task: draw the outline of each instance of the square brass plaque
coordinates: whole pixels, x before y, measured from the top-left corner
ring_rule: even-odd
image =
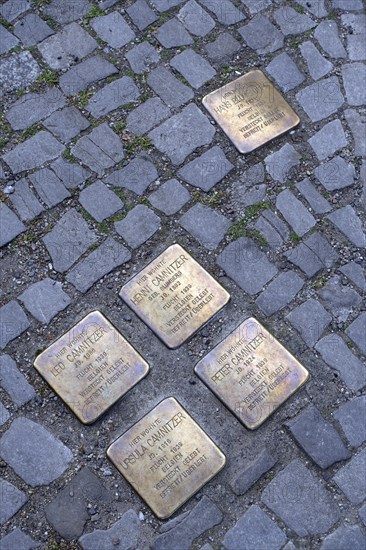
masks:
[[[256,319],[250,318],[245,321],[201,360],[196,364],[195,371],[202,380],[217,396],[238,418],[248,429],[254,429],[258,427],[288,398],[308,379],[308,372]]]
[[[164,519],[170,516],[222,469],[226,461],[226,457],[175,398],[170,397],[165,399],[126,432],[110,445],[107,451],[108,457],[126,479],[160,519]]]
[[[92,423],[123,395],[148,374],[149,366],[145,361],[108,320],[97,310],[88,315],[55,342],[35,359],[34,365],[37,370],[74,413],[80,421],[86,424]]]
[[[203,99],[203,104],[241,153],[248,153],[297,126],[301,120],[273,85],[260,70],[254,70],[207,95]]]
[[[177,243],[167,249],[125,285],[121,289],[120,296],[136,313],[162,340],[170,348],[175,348],[179,346],[191,336],[227,303],[230,297],[227,291]]]

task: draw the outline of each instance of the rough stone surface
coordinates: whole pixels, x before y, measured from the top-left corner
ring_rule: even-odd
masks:
[[[239,32],[248,46],[259,54],[266,54],[271,53],[281,48],[284,43],[284,39],[283,35],[264,15],[258,14],[246,25],[238,29]]]
[[[339,422],[350,444],[354,447],[360,446],[366,439],[366,425],[364,421],[366,413],[366,395],[354,398],[340,406],[333,414],[335,419]]]
[[[0,61],[0,82],[2,82],[2,90],[0,90],[0,98],[3,94],[3,92],[9,92],[26,87],[34,82],[41,72],[38,64],[33,57],[28,51],[23,51],[19,53],[15,53],[8,57]]]
[[[300,162],[300,155],[292,145],[286,143],[281,149],[269,155],[265,159],[266,169],[273,179],[284,184],[290,175],[291,171],[294,167],[298,166]]]
[[[350,61],[361,61],[366,59],[365,45],[366,25],[366,16],[361,14],[346,14],[341,17],[343,25],[347,28],[348,32],[347,37],[347,49]]]
[[[80,112],[77,108],[72,106],[73,107],[66,107],[63,109],[54,113],[43,122],[44,126],[53,134],[62,141],[66,143],[76,136],[82,131],[89,127],[89,122]]]
[[[50,166],[51,169],[68,189],[75,189],[86,181],[90,176],[91,172],[87,169],[78,164],[67,162],[64,158],[60,157],[60,158],[53,162]]]
[[[30,550],[34,548],[39,547],[39,543],[34,541],[30,536],[26,534],[18,528],[16,528],[7,535],[3,537],[0,541],[0,546],[2,550]]]
[[[332,159],[322,164],[317,168],[315,169],[314,174],[324,187],[329,191],[333,191],[353,185],[355,178],[355,168],[353,164],[347,164],[345,160],[341,157],[337,156]],[[330,143],[329,139],[328,143]]]
[[[210,250],[214,250],[223,239],[230,226],[230,221],[223,215],[199,203],[198,203],[191,208],[180,218],[179,222],[185,230],[195,237],[201,244]]]
[[[123,203],[119,197],[105,185],[100,181],[98,180],[84,189],[79,196],[79,201],[85,209],[90,214],[99,222],[104,220],[114,214],[119,210],[123,208]]]
[[[220,23],[224,25],[233,25],[245,19],[245,16],[241,10],[237,9],[233,3],[228,0],[201,0],[201,4],[213,13],[214,13]]]
[[[262,494],[262,502],[282,519],[289,528],[295,531],[297,535],[301,537],[325,533],[338,521],[340,514],[332,497],[317,478],[304,466],[300,460],[296,459],[284,468],[267,486]]]
[[[335,75],[326,79],[321,80],[304,88],[296,94],[296,98],[299,103],[313,123],[326,118],[336,112],[344,104],[344,99],[340,89],[338,78]]]
[[[282,90],[286,92],[300,85],[305,79],[295,63],[287,53],[281,53],[270,62],[266,69],[268,73],[272,76]]]
[[[231,59],[234,55],[240,48],[240,43],[230,34],[225,32],[220,34],[213,42],[208,43],[205,47],[208,57],[213,61],[218,63],[222,63],[226,60]]]
[[[0,325],[1,329],[0,334],[0,348],[4,349],[9,342],[17,337],[30,327],[30,323],[22,308],[20,306],[15,300],[12,300],[0,308]]]
[[[286,7],[280,8],[274,12],[274,17],[281,30],[284,35],[299,34],[303,33],[311,29],[315,26],[315,22],[309,17],[305,13],[300,13],[291,7],[287,6]]]
[[[344,64],[342,67],[342,76],[346,94],[349,105],[356,106],[363,106],[366,102],[366,92],[364,84],[366,80],[366,66],[362,63],[354,63],[350,64]]]
[[[0,481],[0,493],[2,496],[0,510],[0,525],[3,525],[7,521],[24,505],[27,500],[26,495],[12,484],[1,478]]]
[[[86,15],[92,6],[88,0],[53,0],[48,4],[46,4],[43,11],[46,15],[51,17],[58,22],[62,24],[77,20]]]
[[[306,62],[311,76],[313,80],[317,80],[328,74],[332,70],[333,66],[331,62],[324,58],[312,42],[308,41],[300,44],[300,51]]]
[[[44,209],[30,188],[28,181],[25,179],[21,179],[14,183],[14,193],[10,194],[10,199],[18,213],[21,220],[24,221],[29,221],[33,219],[37,216],[44,211]]]
[[[310,230],[316,223],[315,219],[298,199],[293,194],[290,190],[286,189],[277,196],[276,206],[286,220],[291,226],[297,235],[302,236]]]
[[[364,474],[366,470],[366,449],[365,449],[355,456],[344,466],[337,472],[333,478],[335,482],[353,504],[361,504],[365,498],[366,488],[366,477]]]
[[[244,494],[265,474],[276,464],[276,460],[268,450],[265,448],[253,459],[231,480],[230,485],[235,494],[239,496]]]
[[[23,303],[26,308],[36,319],[42,323],[49,323],[58,313],[66,308],[71,302],[70,296],[63,291],[61,283],[48,278],[33,284],[29,287],[19,296],[19,300]]]
[[[364,354],[366,355],[366,313],[364,312],[357,317],[345,331],[347,335],[351,338]]]
[[[35,135],[23,142],[17,145],[9,152],[2,157],[10,167],[14,174],[15,174],[41,166],[45,162],[55,158],[62,153],[65,147],[48,132],[44,131],[40,131]]]
[[[158,98],[154,97],[149,99],[128,114],[126,120],[127,124],[126,129],[136,135],[141,136],[149,131],[171,115],[170,109]]]
[[[128,52],[127,51],[126,57],[133,71],[137,74],[141,74],[150,69],[151,66],[159,62],[160,56],[157,50],[148,42],[144,41],[133,48]]]
[[[17,367],[15,362],[9,355],[5,354],[0,356],[0,385],[8,394],[16,406],[20,407],[32,399],[36,395],[32,385],[31,385]]]
[[[65,69],[76,61],[78,61],[90,54],[98,45],[96,41],[77,23],[73,22],[66,26],[59,32],[51,36],[38,45],[38,49],[46,63],[51,67],[55,69]]]
[[[165,23],[159,27],[155,33],[155,36],[160,43],[164,48],[174,48],[182,46],[192,45],[194,42],[192,38],[183,25],[178,19],[172,18]]]
[[[164,67],[158,67],[149,73],[147,80],[148,85],[152,88],[169,107],[178,107],[186,103],[193,98],[194,95],[192,90],[187,86],[181,82],[169,71]]]
[[[201,56],[191,49],[187,48],[182,52],[173,57],[170,64],[173,68],[180,72],[193,88],[198,89],[204,84],[213,78],[216,74],[216,72],[210,64]]]
[[[361,296],[353,289],[341,284],[340,277],[336,275],[329,279],[324,287],[319,290],[319,294],[325,305],[332,313],[338,322],[346,322],[353,309],[357,307],[362,301]]]
[[[26,229],[24,225],[14,213],[9,209],[5,203],[1,202],[0,205],[0,246],[3,246],[12,241],[16,237],[20,234]]]
[[[142,244],[147,241],[150,237],[156,233],[160,226],[160,218],[150,209],[144,205],[141,204],[134,207],[123,220],[114,223],[115,229],[124,239],[132,249],[138,248]]]
[[[362,247],[366,247],[366,237],[362,227],[361,221],[352,206],[348,205],[335,211],[328,215],[327,218],[350,240],[355,246]]]
[[[136,157],[128,164],[123,168],[112,173],[105,179],[106,183],[119,187],[123,187],[132,191],[138,195],[143,195],[150,184],[158,178],[158,173],[151,161],[143,157]]]
[[[314,150],[319,160],[322,160],[332,155],[337,151],[347,146],[347,140],[340,120],[335,120],[325,125],[319,132],[318,132],[308,140],[311,146]]]
[[[53,171],[47,168],[44,168],[30,175],[29,178],[41,199],[49,207],[53,207],[70,197],[70,194],[61,181]]]
[[[7,422],[10,417],[10,414],[6,408],[2,403],[0,400],[0,427]]]
[[[351,548],[354,550],[363,550],[366,546],[366,538],[359,527],[355,525],[352,526],[348,525],[342,525],[331,534],[326,537],[323,543],[320,548],[320,550],[342,550],[346,548]]]
[[[293,300],[296,295],[301,289],[304,283],[303,279],[293,271],[287,271],[282,273],[275,279],[268,286],[261,294],[256,301],[257,306],[268,316],[282,309]]]
[[[353,261],[352,261],[339,268],[342,273],[343,273],[354,283],[362,290],[366,290],[366,278],[363,269],[361,265]]]
[[[158,18],[152,9],[148,5],[144,0],[138,0],[129,7],[126,10],[129,16],[137,27],[141,30],[143,30],[151,24],[155,22]]]
[[[0,13],[2,17],[6,20],[11,23],[30,8],[30,0],[9,0],[4,2],[0,9]]]
[[[19,40],[10,32],[4,27],[0,24],[0,54],[3,54],[15,47],[19,42]]]
[[[158,209],[168,215],[176,214],[190,199],[190,195],[186,188],[175,179],[172,179],[167,181],[149,196],[149,201],[153,207]]]
[[[115,11],[107,15],[93,18],[90,23],[91,26],[101,39],[108,43],[112,48],[119,49],[135,38],[135,34],[129,26],[126,21],[119,12]]]
[[[317,214],[323,214],[329,212],[332,208],[330,204],[317,190],[311,183],[309,179],[307,178],[297,184],[296,186],[298,190],[304,197],[311,207],[313,211]]]
[[[160,12],[162,12],[166,11],[183,3],[184,0],[152,0],[151,2],[155,8],[156,9]]]
[[[312,298],[311,298],[290,312],[286,317],[290,322],[299,332],[302,337],[309,347],[313,347],[322,335],[324,331],[331,321],[332,317],[318,301]]]
[[[345,117],[350,128],[353,136],[354,142],[354,154],[357,156],[366,157],[366,141],[364,138],[366,131],[366,123],[362,119],[360,115],[357,111],[352,109],[345,110]]]
[[[22,130],[50,115],[56,110],[65,106],[66,99],[59,89],[52,87],[41,93],[30,93],[26,94],[15,102],[6,113],[5,115],[14,130]]]
[[[83,550],[93,550],[116,547],[115,540],[119,541],[118,545],[121,550],[130,550],[136,547],[140,524],[137,514],[134,510],[131,509],[126,512],[123,515],[118,521],[113,524],[111,528],[104,531],[98,530],[92,532],[84,535],[78,540]]]
[[[63,443],[41,425],[30,420],[24,417],[18,417],[12,423],[10,427],[0,440],[0,455],[28,485],[33,487],[50,483],[63,474],[72,459],[72,453]],[[39,468],[39,464],[42,464],[42,468]]]
[[[93,83],[108,77],[118,72],[115,66],[99,55],[91,57],[71,68],[60,77],[60,87],[65,94],[69,96],[79,93]]]
[[[194,0],[189,0],[180,10],[177,16],[180,21],[181,21],[188,31],[196,36],[203,37],[207,35],[215,26],[215,22],[209,14]]]
[[[335,21],[329,20],[324,20],[319,24],[315,30],[314,35],[319,44],[328,55],[333,58],[346,58],[346,52],[340,39],[337,25]]]
[[[54,33],[47,23],[36,14],[30,13],[15,23],[14,28],[14,34],[21,40],[24,45],[28,47],[33,46],[38,43],[42,41]]]
[[[178,175],[188,183],[207,192],[216,184],[229,174],[234,167],[226,158],[224,153],[220,147],[214,146],[203,154],[187,164],[181,169],[179,170]]]

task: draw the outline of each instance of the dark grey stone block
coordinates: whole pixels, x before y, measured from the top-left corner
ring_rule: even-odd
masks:
[[[229,33],[224,32],[219,34],[216,40],[205,45],[205,49],[209,58],[213,61],[221,64],[227,60],[231,60],[236,52],[241,48],[240,43]]]
[[[54,159],[64,151],[65,147],[48,132],[44,131],[40,131],[35,135],[23,142],[17,145],[9,152],[2,157],[15,174],[41,166],[45,162]]]
[[[19,300],[23,303],[27,310],[39,321],[44,324],[50,322],[59,312],[64,310],[71,302],[71,299],[68,294],[63,291],[61,283],[48,278],[47,278],[33,284],[29,287],[19,296]]]
[[[281,149],[269,155],[265,159],[266,169],[273,179],[282,183],[285,183],[292,169],[296,167],[300,164],[300,155],[292,145],[286,143]]]
[[[328,219],[351,241],[355,246],[363,248],[366,246],[366,237],[362,227],[361,221],[352,206],[348,205],[338,209],[327,216]]]
[[[9,355],[5,354],[0,356],[0,385],[8,394],[16,406],[20,407],[31,400],[36,395],[34,390],[20,370],[18,369],[14,360]]]
[[[134,510],[130,509],[122,515],[121,519],[115,522],[110,529],[104,531],[98,530],[92,532],[84,535],[78,540],[83,550],[92,550],[112,548],[116,545],[114,541],[118,540],[121,547],[121,541],[124,549],[131,549],[136,547],[140,524],[137,514]]]
[[[338,29],[336,21],[332,20],[323,20],[317,27],[314,32],[314,36],[319,43],[322,48],[330,57],[335,58],[346,58],[347,55],[339,35]]]
[[[338,322],[346,322],[353,309],[357,307],[361,303],[362,299],[360,295],[353,289],[347,286],[341,284],[340,277],[336,275],[328,280],[325,286],[319,290],[319,294],[325,305],[332,313]]]
[[[119,210],[123,208],[123,203],[119,197],[105,185],[100,181],[98,180],[83,190],[82,190],[79,196],[79,201],[85,209],[90,214],[99,222],[104,220],[114,214]]]
[[[153,90],[169,107],[178,107],[186,103],[194,97],[193,91],[187,86],[181,82],[169,71],[164,67],[158,67],[151,72],[148,76],[147,81],[148,84]]]
[[[326,537],[323,543],[320,548],[320,550],[343,550],[347,548],[352,548],[352,550],[363,550],[366,546],[366,538],[362,532],[359,526],[355,525],[342,525],[331,534]]]
[[[353,152],[355,156],[366,157],[366,141],[364,138],[366,131],[366,124],[363,120],[361,116],[356,110],[349,109],[344,112],[345,117],[350,128],[353,136],[354,142],[354,148]]]
[[[314,170],[314,174],[321,183],[328,191],[332,191],[345,188],[354,184],[355,176],[355,169],[353,164],[347,162],[341,157],[337,156],[332,159],[322,164]]]
[[[347,276],[351,281],[364,291],[366,290],[366,279],[364,271],[361,265],[353,261],[352,261],[339,268],[341,272]]]
[[[230,0],[201,0],[201,4],[214,14],[220,23],[224,25],[234,25],[245,19],[245,16],[242,11],[237,8]]]
[[[174,48],[182,46],[192,45],[194,42],[192,38],[180,21],[176,18],[172,18],[162,25],[157,29],[154,34],[157,39],[164,48]]]
[[[41,72],[39,65],[33,57],[28,51],[22,51],[22,52],[14,54],[4,59],[0,60],[0,80],[2,83],[2,90],[0,90],[0,98],[4,92],[10,92],[15,90],[22,89],[34,82]]]
[[[340,89],[338,78],[335,75],[326,79],[321,80],[311,85],[306,87],[297,93],[296,98],[299,103],[311,120],[315,122],[326,118],[337,111],[344,104],[344,99]]]
[[[9,342],[16,338],[30,327],[30,323],[22,308],[20,306],[15,300],[12,300],[0,308],[0,348],[4,349]]]
[[[31,7],[30,0],[9,0],[4,2],[0,9],[0,13],[2,17],[6,20],[11,23]]]
[[[0,427],[4,425],[8,420],[10,418],[10,414],[6,407],[5,407],[1,401],[0,402]]]
[[[14,28],[14,33],[22,42],[26,47],[29,47],[37,44],[53,34],[54,32],[44,20],[40,18],[37,14],[30,13],[15,23]]]
[[[157,97],[154,97],[149,99],[128,114],[126,119],[127,123],[126,129],[132,133],[141,136],[149,131],[171,115],[170,109]]]
[[[55,19],[58,23],[63,24],[75,21],[86,15],[92,7],[91,3],[87,0],[51,0],[51,2],[43,7],[43,13]]]
[[[248,46],[260,55],[274,52],[282,47],[284,43],[284,35],[272,24],[268,18],[260,14],[258,14],[246,25],[238,29],[239,32]]]
[[[277,83],[280,88],[285,92],[286,92],[300,85],[305,79],[304,75],[300,71],[295,63],[287,53],[283,52],[273,59],[266,68],[267,71]]]
[[[317,190],[311,183],[309,179],[305,177],[305,179],[298,183],[296,186],[298,190],[304,197],[311,207],[313,211],[317,214],[323,214],[329,212],[332,208],[330,204]]]
[[[160,58],[159,53],[149,42],[145,41],[140,43],[126,53],[126,58],[130,65],[132,70],[137,74],[141,74],[147,71],[152,66],[159,62]]]
[[[184,166],[183,168],[179,170],[178,175],[188,183],[207,192],[216,184],[222,180],[234,167],[227,159],[222,149],[217,146],[215,146],[210,149]]]
[[[0,525],[2,525],[7,521],[24,505],[27,500],[27,496],[13,485],[5,480],[0,478],[0,493],[2,496],[0,511]]]
[[[34,173],[29,176],[29,177],[38,194],[44,203],[49,207],[55,206],[67,198],[71,196],[70,194],[61,181],[51,169],[44,168]]]
[[[324,58],[312,42],[306,41],[299,45],[301,53],[307,64],[309,71],[310,75],[314,80],[318,80],[327,74],[331,71],[333,67],[332,63],[328,60]]]
[[[86,129],[90,126],[89,122],[80,112],[77,108],[72,106],[73,107],[66,107],[54,113],[43,122],[43,125],[53,134],[62,141],[66,143],[76,136],[82,131]]]
[[[87,169],[78,164],[74,163],[67,162],[64,158],[60,157],[49,166],[57,176],[68,189],[74,189],[81,185],[87,179],[91,176],[91,172]]]
[[[143,30],[151,24],[155,22],[158,18],[152,9],[148,5],[144,0],[138,0],[129,7],[126,10],[129,16],[137,27],[141,30]]]
[[[366,477],[364,474],[366,470],[366,449],[365,449],[352,458],[350,462],[344,466],[337,472],[333,478],[334,481],[345,494],[350,501],[354,504],[359,504],[364,501],[366,490]]]
[[[0,25],[0,54],[3,54],[7,52],[19,44],[19,40],[12,33],[7,30],[4,26]]]
[[[179,222],[182,227],[194,237],[204,246],[210,250],[214,250],[222,240],[230,227],[230,221],[223,215],[199,203],[197,203],[191,208],[180,218]]]
[[[281,29],[281,30],[284,35],[301,34],[313,28],[316,24],[310,17],[303,13],[301,13],[289,6],[285,6],[287,7],[280,8],[274,12],[274,19]]]
[[[123,187],[132,191],[138,195],[142,196],[150,184],[158,178],[158,173],[154,165],[148,159],[141,157],[136,157],[122,169],[112,172],[109,176],[105,178],[105,182],[116,187]]]
[[[186,188],[181,185],[175,178],[167,181],[149,196],[149,202],[156,208],[162,211],[167,215],[171,215],[177,213],[190,199],[190,195]]]
[[[297,235],[302,236],[312,228],[316,224],[316,220],[305,207],[293,194],[289,189],[286,189],[277,196],[276,202],[276,206],[286,220],[291,226]]]
[[[323,160],[329,156],[333,155],[337,151],[346,147],[347,145],[347,139],[340,120],[335,120],[328,123],[315,134],[308,141],[315,152],[319,160]]]
[[[130,211],[124,219],[115,223],[115,229],[123,238],[132,249],[137,248],[148,240],[160,228],[160,218],[150,209],[144,205],[137,205]]]
[[[257,306],[267,315],[269,316],[283,308],[291,302],[304,285],[304,280],[293,271],[287,271],[282,273],[268,285],[268,286],[259,296],[256,301]]]
[[[244,468],[239,471],[231,481],[230,485],[235,494],[239,496],[244,494],[265,474],[276,464],[276,461],[270,452],[265,447],[261,452],[252,459]]]
[[[28,182],[25,178],[14,182],[14,193],[10,194],[10,199],[17,211],[22,221],[29,221],[33,219],[37,216],[44,211],[44,209],[37,199],[33,192],[31,190]]]
[[[26,228],[16,215],[9,209],[5,203],[1,202],[0,205],[0,246],[3,246],[7,244],[20,234],[26,230]]]
[[[135,33],[129,26],[126,21],[117,10],[106,15],[93,18],[90,23],[91,26],[101,39],[108,43],[112,48],[119,49],[135,38]]]
[[[359,447],[366,439],[366,425],[365,421],[366,415],[366,395],[354,398],[340,406],[333,414],[334,418],[339,422],[350,444],[354,447]]]
[[[68,71],[61,75],[59,82],[60,87],[65,94],[69,96],[76,94],[87,88],[91,84],[101,80],[118,72],[115,66],[99,55],[94,56],[89,58],[68,70]]]
[[[366,104],[366,92],[364,84],[366,80],[366,66],[362,63],[352,63],[342,65],[342,77],[349,106],[361,106]]]
[[[351,324],[345,331],[347,335],[351,338],[364,354],[366,355],[366,312],[362,312]]]
[[[318,301],[312,298],[310,298],[292,311],[286,317],[290,322],[299,332],[303,339],[309,347],[313,347],[322,335],[324,331],[331,321],[332,317]]]
[[[7,535],[3,537],[0,541],[0,546],[2,550],[30,550],[34,548],[39,547],[39,543],[34,541],[30,536],[26,534],[18,528],[16,528]]]
[[[5,114],[7,119],[14,130],[22,130],[47,117],[57,110],[65,106],[66,102],[66,98],[58,88],[52,87],[41,93],[28,93],[16,101]]]
[[[215,22],[209,14],[194,0],[189,0],[180,10],[177,17],[183,24],[188,30],[188,31],[196,36],[203,37],[213,30],[215,26]]]
[[[182,52],[173,57],[170,64],[173,68],[180,72],[193,88],[198,89],[204,84],[213,78],[216,74],[216,72],[210,64],[201,56],[191,49],[187,48]]]

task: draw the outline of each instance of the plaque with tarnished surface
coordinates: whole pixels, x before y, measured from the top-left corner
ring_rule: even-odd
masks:
[[[202,380],[248,429],[254,429],[258,427],[288,398],[308,379],[308,371],[254,318],[250,318],[245,321],[201,360],[196,364],[195,371]]]
[[[92,423],[122,396],[148,374],[149,368],[148,364],[105,317],[98,310],[89,314],[56,341],[35,359],[34,365],[37,370],[74,413],[80,421],[86,424]]]
[[[229,301],[230,297],[228,293],[211,275],[178,244],[174,244],[167,249],[125,285],[121,289],[120,296],[152,330],[156,333],[169,348],[175,348],[179,346],[197,331],[201,327]]]
[[[203,104],[241,153],[248,153],[297,126],[300,121],[298,116],[274,86],[260,70],[254,70],[248,73],[203,97]]]
[[[111,444],[107,451],[108,456],[115,466],[160,519],[168,518],[193,495],[222,469],[226,461],[225,455],[199,426],[175,398],[170,397],[163,400],[151,411]]]

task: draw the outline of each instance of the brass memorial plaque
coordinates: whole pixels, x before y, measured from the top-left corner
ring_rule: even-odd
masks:
[[[248,429],[254,429],[258,427],[288,398],[308,379],[308,372],[256,319],[250,318],[245,321],[201,360],[196,364],[195,371],[202,380],[217,396],[238,418]]]
[[[149,366],[145,361],[108,320],[98,310],[89,314],[55,342],[35,359],[34,365],[37,370],[74,413],[80,421],[86,424],[92,423],[123,395],[148,374]]]
[[[157,406],[108,447],[107,455],[121,473],[161,520],[170,516],[222,469],[226,461],[225,456],[174,397],[169,397],[160,402]]]
[[[241,153],[248,153],[297,126],[300,121],[298,116],[273,85],[260,70],[254,70],[207,95],[203,99],[203,104]]]
[[[136,313],[163,341],[170,348],[175,348],[179,346],[191,336],[227,303],[230,297],[226,290],[178,244],[174,244],[167,249],[125,285],[121,289],[120,296]]]

